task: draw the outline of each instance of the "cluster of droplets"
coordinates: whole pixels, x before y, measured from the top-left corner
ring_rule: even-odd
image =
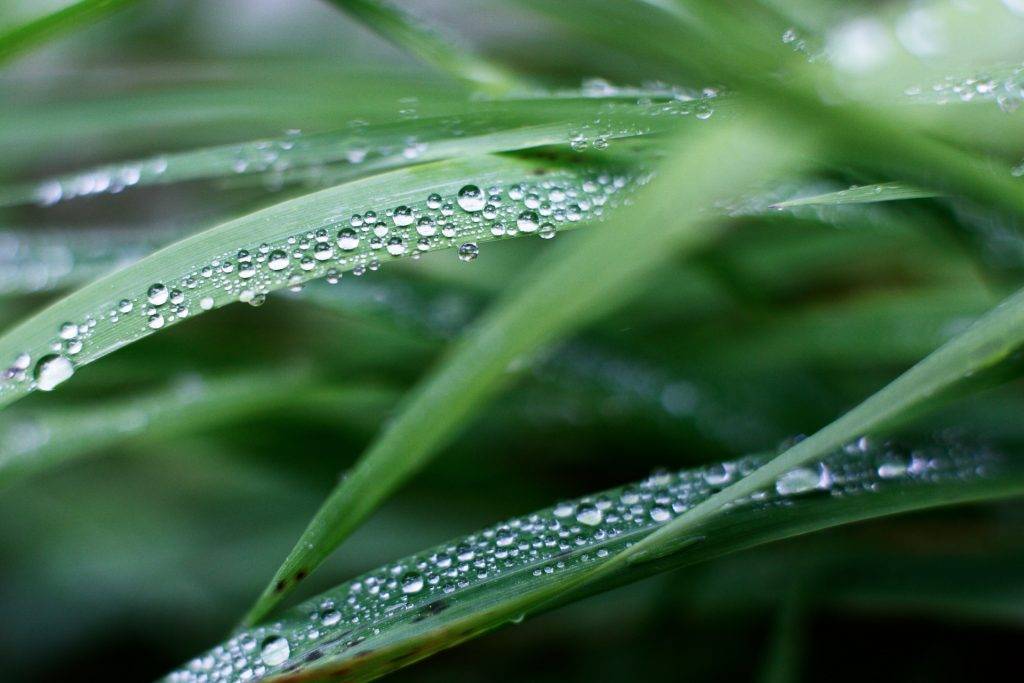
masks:
[[[361,119],[350,120],[344,129],[318,134],[305,134],[293,129],[279,137],[101,166],[75,173],[53,177],[21,188],[16,193],[21,201],[34,201],[43,207],[78,197],[120,192],[131,187],[234,174],[258,175],[268,190],[280,189],[285,183],[335,184],[339,177],[351,177],[360,165],[386,168],[404,165],[427,156],[432,146],[439,141],[487,135],[504,130],[487,117],[437,117],[425,134],[417,113],[415,98],[403,99],[396,113],[397,121],[378,128]],[[602,79],[589,79],[578,89],[543,94],[547,96],[604,100],[594,104],[594,112],[580,115],[565,136],[568,143],[576,151],[606,149],[611,139],[649,134],[666,129],[652,122],[651,117],[688,116],[703,120],[711,117],[718,88],[694,89],[654,82],[639,88],[615,86]],[[202,164],[195,164],[195,155],[201,156]],[[406,130],[402,128],[404,120],[410,121]]]
[[[393,620],[423,620],[442,613],[457,596],[499,579],[567,573],[607,559],[765,463],[768,458],[761,456],[680,472],[657,471],[640,483],[559,504],[534,514],[515,518],[367,573],[296,608],[282,621],[248,630],[170,675],[167,680],[176,683],[206,683],[249,680],[266,674],[295,671],[326,656],[346,652],[357,657],[361,645]],[[806,496],[847,496],[876,492],[895,485],[903,486],[969,479],[985,475],[1000,460],[993,453],[945,441],[912,451],[888,444],[877,446],[863,438],[823,461],[795,469],[781,476],[772,487],[730,505],[760,509],[792,505]]]
[[[73,374],[75,357],[90,357],[90,341],[102,325],[120,325],[117,338],[132,340],[225,302],[242,301],[258,307],[270,292],[286,286],[298,291],[304,282],[319,276],[336,283],[346,269],[357,276],[378,269],[386,259],[418,256],[436,249],[453,248],[461,261],[470,262],[478,258],[480,241],[531,233],[551,240],[560,231],[584,220],[598,219],[627,192],[646,179],[605,173],[584,176],[566,170],[538,174],[534,180],[504,186],[467,184],[451,194],[431,193],[414,202],[413,196],[405,204],[369,209],[345,216],[335,216],[273,244],[265,243],[223,254],[197,266],[176,279],[153,283],[144,291],[116,299],[78,321],[65,321],[56,327],[49,352],[36,359],[18,354],[2,377],[0,395],[17,383],[32,382],[31,387],[49,391]],[[34,371],[28,371],[34,359]]]
[[[914,100],[940,104],[977,101],[988,102],[995,102],[1001,110],[1009,113],[1017,110],[1024,101],[1024,66],[1020,66],[1008,73],[997,77],[979,76],[966,78],[948,77],[929,86],[911,86],[904,92]]]
[[[167,158],[161,156],[150,160],[105,166],[78,174],[45,181],[39,184],[35,190],[35,199],[41,206],[49,206],[61,201],[86,196],[101,194],[116,194],[140,183],[144,178],[148,181],[156,181],[166,172],[168,165]]]

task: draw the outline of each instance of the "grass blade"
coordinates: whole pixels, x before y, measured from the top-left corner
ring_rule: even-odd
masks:
[[[643,105],[620,98],[570,98],[562,96],[478,104],[474,113],[412,119],[310,135],[299,134],[118,162],[32,182],[0,188],[0,207],[34,202],[46,206],[78,197],[118,193],[131,188],[256,174],[274,180],[287,180],[305,170],[312,179],[324,176],[335,184],[392,168],[462,156],[504,152],[551,145],[569,145],[571,140],[600,121],[600,136],[605,140],[666,132],[679,125],[681,118],[701,106],[695,102],[673,102],[669,106],[663,96]],[[668,105],[676,116],[657,115]]]
[[[766,487],[785,473],[794,470],[836,448],[869,435],[875,435],[951,398],[954,391],[967,382],[995,372],[1007,361],[1015,358],[1024,340],[1024,289],[1003,302],[964,332],[928,356],[902,375],[840,418],[784,452],[748,476],[709,498],[623,554],[617,561],[645,561],[658,556],[692,532],[695,526],[722,512],[723,507]]]
[[[0,383],[0,407],[38,388],[49,390],[68,378],[77,368],[137,340],[198,313],[238,301],[259,305],[269,292],[322,276],[337,277],[349,269],[359,274],[379,267],[382,260],[404,258],[436,249],[461,249],[463,260],[475,259],[478,243],[533,233],[548,237],[599,216],[621,200],[631,183],[628,176],[559,167],[548,162],[492,157],[476,157],[425,165],[384,174],[296,198],[223,224],[173,244],[140,261],[72,293],[0,337],[0,357],[10,364]],[[539,181],[562,190],[561,200],[552,205],[560,211],[544,221],[527,206]],[[468,185],[476,188],[471,211],[456,207],[458,193]],[[487,204],[483,188],[500,188],[498,205]]]
[[[781,209],[802,206],[821,205],[828,206],[882,202],[935,197],[942,196],[938,192],[914,187],[898,182],[890,182],[871,185],[854,186],[848,189],[807,197],[792,199],[773,204],[770,208]]]
[[[715,202],[732,198],[745,187],[792,164],[797,144],[767,141],[762,128],[737,122],[709,131],[677,151],[677,155],[650,186],[634,208],[606,229],[592,232],[589,237],[555,250],[522,277],[518,284],[462,338],[443,364],[415,389],[406,406],[325,502],[245,619],[250,625],[263,617],[353,531],[377,505],[435,455],[511,378],[508,367],[620,304],[642,287],[642,276],[674,258],[678,253],[705,244],[716,232],[706,223]],[[551,292],[559,292],[557,303],[550,300]]]
[[[240,672],[269,681],[316,680],[326,676],[366,681],[505,625],[588,594],[663,571],[776,540],[857,521],[937,506],[1024,494],[1024,473],[1012,459],[980,447],[940,442],[909,449],[898,446],[871,447],[861,452],[840,451],[807,468],[801,477],[781,480],[758,498],[738,501],[727,513],[696,530],[690,544],[658,563],[635,565],[615,562],[629,546],[647,538],[681,510],[693,507],[727,482],[767,460],[762,455],[677,473],[658,472],[642,482],[571,501],[499,524],[372,571],[294,608],[275,622],[244,631],[163,679],[175,683],[191,683],[205,673],[241,658]],[[614,564],[617,571],[579,591],[577,577]]]
[[[7,62],[23,52],[62,33],[70,31],[100,19],[135,2],[137,0],[78,0],[56,11],[44,15],[32,21],[9,30],[0,36],[0,64]]]
[[[429,27],[402,9],[384,0],[327,0],[332,4],[359,21],[368,28],[420,58],[425,62],[456,77],[483,87],[491,92],[500,93],[515,89],[524,89],[525,83],[506,69],[462,48],[452,37],[440,35],[435,27]]]

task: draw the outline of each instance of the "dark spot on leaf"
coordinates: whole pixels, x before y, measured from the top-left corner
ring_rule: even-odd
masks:
[[[283,591],[288,583],[284,580],[279,580],[275,586],[275,592],[279,593]]]
[[[323,655],[322,650],[316,649],[307,654],[305,658],[307,662],[308,661],[314,661],[320,659]]]
[[[307,577],[309,573],[307,569],[300,569],[295,575],[295,580],[300,581]]]

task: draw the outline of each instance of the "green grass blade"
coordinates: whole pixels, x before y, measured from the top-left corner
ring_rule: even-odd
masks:
[[[435,27],[427,25],[404,10],[384,0],[327,0],[386,39],[400,46],[429,64],[447,73],[496,93],[525,88],[526,83],[508,70],[458,45],[458,41],[449,36],[440,34]]]
[[[511,380],[510,366],[617,306],[641,289],[643,276],[676,257],[677,253],[702,246],[717,232],[708,224],[715,202],[730,199],[756,181],[792,165],[798,144],[768,141],[762,128],[738,122],[708,130],[676,151],[676,155],[632,208],[611,225],[553,251],[522,276],[509,295],[495,305],[460,341],[443,364],[418,386],[401,412],[325,502],[245,619],[247,624],[258,621],[335,549],[384,499],[435,455],[469,420]]]
[[[648,537],[682,510],[692,508],[732,479],[766,461],[762,455],[677,473],[657,472],[645,481],[570,501],[496,525],[369,572],[292,609],[275,622],[243,631],[163,680],[190,683],[205,673],[242,658],[237,676],[252,675],[270,681],[297,681],[339,676],[351,680],[369,680],[524,617],[651,574],[777,540],[853,522],[942,505],[995,499],[1024,493],[1024,473],[1012,458],[975,446],[937,442],[911,449],[895,446],[872,447],[858,453],[840,451],[807,468],[802,478],[782,480],[759,498],[739,500],[727,513],[696,530],[690,544],[658,563],[635,565],[614,562],[631,545]],[[616,572],[578,591],[577,578],[614,563]]]
[[[791,199],[773,204],[770,208],[781,209],[802,206],[828,206],[871,203],[935,197],[941,194],[937,192],[914,187],[898,182],[892,182],[869,185],[854,186],[848,189],[807,197]]]
[[[22,184],[0,187],[0,207],[34,202],[46,206],[78,197],[119,193],[130,188],[251,175],[285,181],[305,169],[312,179],[327,177],[335,184],[392,168],[462,156],[504,152],[551,145],[568,145],[581,131],[595,129],[605,141],[674,130],[685,116],[698,108],[698,102],[680,102],[670,104],[675,117],[656,115],[667,104],[664,96],[641,106],[623,98],[539,98],[478,104],[471,114],[426,117],[309,135],[295,135],[206,148],[105,165]]]
[[[357,274],[380,267],[381,262],[441,249],[461,249],[462,260],[475,259],[478,243],[536,233],[546,237],[600,216],[623,198],[633,183],[629,176],[566,168],[547,162],[494,157],[471,157],[391,172],[299,197],[223,224],[173,244],[140,261],[70,294],[0,337],[0,357],[9,368],[0,378],[0,406],[9,403],[37,388],[52,389],[79,367],[137,340],[204,311],[238,301],[259,305],[268,292],[352,269]],[[560,200],[552,203],[552,215],[542,220],[526,206],[542,183],[563,189]],[[470,212],[457,203],[459,190],[470,185],[477,188]],[[498,205],[486,203],[489,188],[500,190]],[[377,213],[369,226],[363,221],[369,211]],[[356,213],[358,226],[350,226]]]
[[[969,380],[994,372],[1007,361],[1014,359],[1024,342],[1024,289],[1003,302],[965,331],[928,356],[902,375],[840,418],[784,452],[754,472],[706,500],[624,553],[617,561],[643,561],[659,555],[690,534],[695,526],[722,512],[724,506],[762,490],[787,472],[792,471],[834,449],[869,435],[877,434],[951,398],[955,390]]]
[[[27,23],[9,30],[0,36],[0,65],[39,44],[54,37],[100,19],[135,2],[137,0],[80,0],[53,12],[44,15]]]

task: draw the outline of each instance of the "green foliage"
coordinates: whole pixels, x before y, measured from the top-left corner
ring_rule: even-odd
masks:
[[[1024,17],[1014,2],[955,3],[651,0],[489,1],[473,12],[368,0],[274,7],[274,25],[200,3],[167,10],[133,3],[79,1],[42,9],[19,5],[0,18],[0,144],[0,516],[10,522],[0,538],[0,615],[13,633],[7,672],[15,679],[154,676],[197,652],[166,681],[372,679],[512,623],[564,607],[497,643],[539,652],[528,639],[575,633],[564,662],[520,666],[517,679],[657,678],[667,664],[684,678],[799,680],[822,655],[814,612],[826,608],[846,618],[868,604],[944,618],[965,613],[995,629],[1019,617],[1020,579],[998,571],[1024,555],[1020,540],[1020,356],[1024,335],[1024,142]],[[101,675],[70,652],[119,629],[159,641],[153,655],[116,651]],[[953,647],[936,665],[887,660],[877,670],[931,680],[958,671]],[[459,664],[440,659],[422,670],[446,678],[494,677],[493,653]],[[857,647],[888,625],[877,615],[827,638]],[[721,648],[725,631],[743,652],[705,667],[681,651]],[[689,567],[625,590],[658,595],[615,608],[616,593],[576,605],[582,598]],[[740,553],[756,546],[872,519],[872,525]],[[665,620],[697,619],[684,644]],[[42,640],[29,613],[62,625]],[[912,587],[879,572],[906,566]],[[625,631],[645,634],[631,659]],[[607,488],[667,464],[636,484]],[[306,598],[276,613],[294,590]],[[985,501],[969,510],[923,511]],[[767,643],[752,657],[743,640]]]

